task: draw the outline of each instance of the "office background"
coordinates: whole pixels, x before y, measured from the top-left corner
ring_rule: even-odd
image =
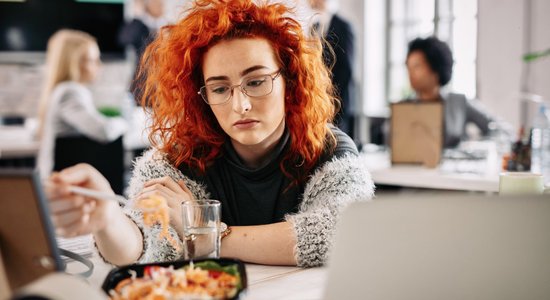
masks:
[[[461,1],[441,0],[340,0],[336,6],[340,14],[350,20],[354,26],[356,37],[357,69],[354,75],[358,88],[359,107],[355,108],[360,116],[358,124],[359,140],[369,141],[366,117],[387,117],[387,104],[398,100],[407,90],[401,83],[407,81],[403,63],[406,41],[416,35],[426,36],[434,33],[450,43],[456,53],[464,53],[464,59],[458,56],[451,89],[479,99],[491,111],[517,128],[520,124],[520,101],[524,92],[540,95],[545,100],[550,99],[550,59],[546,58],[530,63],[523,63],[522,54],[550,48],[550,35],[546,32],[550,25],[550,2],[543,0],[468,0],[469,6]],[[42,78],[43,62],[5,59],[5,53],[0,53],[0,115],[35,116]],[[92,87],[99,106],[120,105],[125,96],[132,70],[132,63],[127,60],[109,60],[105,62],[100,80]],[[185,1],[167,0],[166,19],[176,20]],[[296,8],[300,20],[305,26],[311,22],[311,12],[303,0],[298,0]],[[129,0],[125,9],[126,18],[131,16],[131,3]],[[404,28],[403,33],[397,34],[400,25]],[[464,5],[473,9],[464,11]],[[464,20],[471,22],[464,27]]]

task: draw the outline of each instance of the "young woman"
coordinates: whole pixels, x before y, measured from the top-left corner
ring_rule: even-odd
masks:
[[[46,178],[52,170],[59,170],[77,162],[93,162],[93,157],[101,154],[91,150],[107,147],[106,144],[120,138],[127,129],[126,121],[122,118],[118,117],[109,118],[101,114],[94,105],[92,94],[87,85],[93,82],[98,75],[100,64],[100,52],[97,43],[93,37],[84,32],[72,30],[60,30],[51,37],[48,43],[46,66],[46,79],[39,109],[41,146],[39,151],[38,164],[42,177]],[[114,188],[118,191],[122,191],[122,167],[120,167],[120,175]],[[110,169],[99,164],[93,164],[105,173],[109,173]],[[119,155],[122,163],[122,145],[120,140]],[[75,149],[79,145],[89,146],[79,149]]]
[[[326,260],[339,212],[350,202],[370,199],[373,195],[373,184],[352,140],[330,123],[334,115],[334,98],[329,74],[321,58],[322,49],[319,40],[305,38],[299,23],[290,17],[291,11],[282,4],[257,3],[249,0],[212,1],[197,1],[180,22],[165,28],[148,48],[142,61],[146,75],[144,101],[152,109],[153,129],[151,136],[154,148],[137,160],[129,190],[130,198],[136,200],[159,194],[167,200],[170,211],[171,234],[179,240],[182,235],[181,202],[185,200],[218,199],[222,204],[222,220],[232,229],[222,240],[221,255],[256,263],[307,266],[320,265]],[[60,233],[69,236],[93,232],[100,252],[109,262],[120,264],[142,261],[158,261],[178,259],[182,254],[167,241],[158,239],[160,227],[144,228],[141,212],[127,208],[123,211],[116,205],[69,194],[63,186],[75,184],[108,191],[108,187],[96,171],[85,165],[80,165],[55,175],[51,178],[60,188],[49,190],[54,220]]]

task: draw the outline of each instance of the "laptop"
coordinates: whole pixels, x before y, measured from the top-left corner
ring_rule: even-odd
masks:
[[[338,225],[333,249],[328,262],[328,276],[323,299],[500,299],[550,299],[550,196],[508,198],[469,194],[450,196],[392,196],[380,197],[371,202],[355,203],[344,212]]]
[[[43,193],[38,174],[31,170],[14,170],[0,169],[0,274],[0,287],[4,293],[15,290],[24,285],[46,274],[62,270],[63,265],[61,261],[48,211],[47,201]]]

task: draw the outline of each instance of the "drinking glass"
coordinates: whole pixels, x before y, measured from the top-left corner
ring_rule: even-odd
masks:
[[[221,205],[218,200],[203,200],[199,201],[184,201],[182,205],[184,244],[184,258],[189,260],[203,258],[219,258],[220,254],[220,245],[221,243],[219,231],[220,225]]]

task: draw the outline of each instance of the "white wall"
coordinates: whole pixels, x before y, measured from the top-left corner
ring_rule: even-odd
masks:
[[[550,1],[546,0],[532,0],[531,9],[532,20],[531,22],[532,32],[528,51],[541,51],[550,48]],[[541,95],[548,101],[550,101],[550,56],[530,64],[530,83],[527,87],[534,93]]]
[[[550,26],[550,19],[548,15],[550,11],[550,2],[546,0],[480,0],[478,14],[479,25],[478,32],[478,97],[490,110],[512,124],[517,129],[520,123],[520,97],[522,90],[522,73],[529,79],[524,89],[528,92],[541,94],[545,99],[550,99],[550,58],[546,58],[528,65],[523,64],[521,57],[526,52],[550,48],[550,35],[547,30]],[[528,8],[531,1],[531,9]]]

